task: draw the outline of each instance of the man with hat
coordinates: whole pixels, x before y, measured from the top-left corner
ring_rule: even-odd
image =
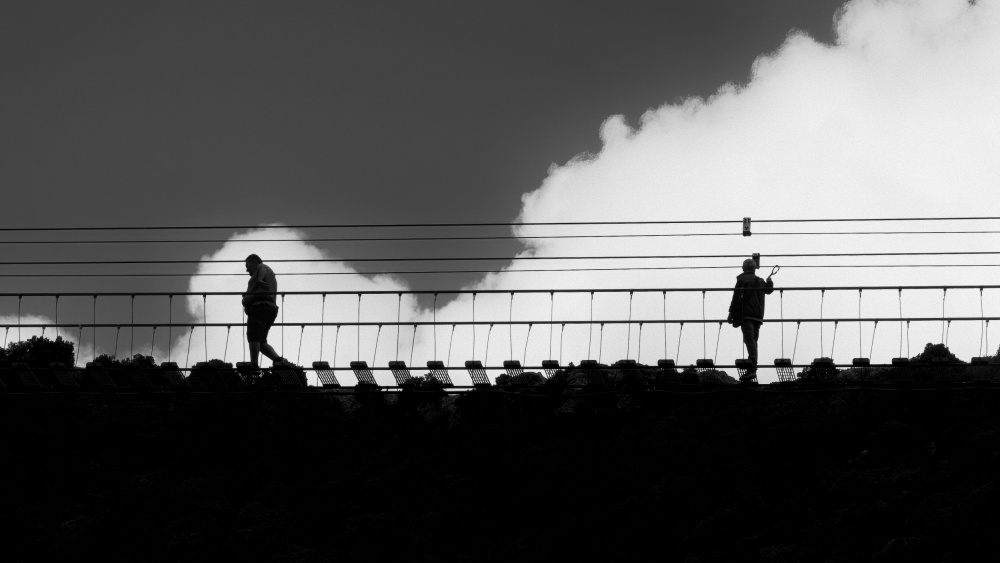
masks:
[[[751,381],[755,379],[758,356],[758,346],[759,330],[764,318],[765,304],[765,295],[773,292],[773,282],[770,275],[766,281],[756,275],[755,270],[759,267],[754,259],[745,259],[742,266],[743,272],[737,278],[736,288],[730,305],[728,321],[735,327],[741,328],[748,358],[752,365],[744,379]]]

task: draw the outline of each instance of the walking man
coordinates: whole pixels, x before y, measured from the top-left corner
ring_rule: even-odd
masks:
[[[742,266],[743,273],[738,276],[736,286],[729,310],[728,321],[735,327],[740,327],[748,357],[752,365],[744,379],[752,381],[756,376],[759,331],[764,319],[765,305],[765,295],[773,292],[773,282],[770,275],[766,281],[756,275],[755,270],[759,267],[753,259],[745,259]]]
[[[271,268],[264,264],[260,257],[255,254],[250,254],[245,261],[246,270],[250,277],[247,288],[247,292],[243,294],[242,304],[247,317],[247,338],[251,355],[251,361],[254,368],[259,368],[258,357],[261,352],[274,363],[285,362],[284,358],[280,357],[267,342],[267,335],[277,316],[278,306],[276,302],[277,286],[276,276]]]

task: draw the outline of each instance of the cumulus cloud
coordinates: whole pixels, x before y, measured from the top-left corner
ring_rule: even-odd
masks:
[[[633,127],[621,116],[611,116],[601,127],[602,150],[553,167],[540,187],[523,195],[519,222],[771,218],[890,217],[996,215],[992,189],[1000,183],[1000,56],[1000,2],[953,0],[855,0],[846,4],[835,17],[836,41],[831,46],[794,31],[777,51],[758,57],[747,84],[725,84],[709,99],[694,98],[648,110]],[[941,257],[778,259],[772,256],[787,253],[897,252],[996,249],[987,236],[767,236],[766,231],[811,231],[841,227],[827,224],[756,224],[754,237],[661,238],[588,240],[524,239],[527,249],[505,270],[491,274],[468,289],[730,287],[742,260],[714,261],[733,269],[513,274],[509,270],[541,265],[522,258],[556,256],[762,253],[765,273],[776,262],[785,267],[775,282],[787,286],[976,284],[993,269],[802,268],[808,264],[960,263],[963,258]],[[473,357],[495,365],[511,357],[534,365],[547,358],[616,360],[628,356],[649,364],[666,355],[688,365],[705,356],[726,364],[743,354],[739,333],[727,326],[628,325],[550,327],[543,323],[533,326],[487,328],[443,327],[420,331],[415,338],[415,363],[446,356],[445,342],[452,348],[452,365]],[[769,323],[762,332],[761,360],[794,353],[798,362],[833,353],[838,363],[869,353],[873,324],[843,323],[837,327],[804,324],[796,339],[795,324]],[[517,295],[511,307],[509,294],[477,296],[477,320],[590,319],[591,295],[585,292],[571,295]],[[728,293],[653,293],[632,295],[632,319],[694,319],[726,317]],[[769,297],[768,318],[856,317],[858,292],[790,293]],[[368,278],[336,264],[300,264],[295,270],[342,271],[348,275],[294,278],[278,274],[282,290],[402,290],[405,285],[392,278]],[[942,323],[925,321],[906,328],[883,322],[874,334],[874,361],[918,352],[923,343],[941,341]],[[952,290],[944,303],[940,291],[914,291],[903,295],[903,316],[964,316],[980,314],[979,290]],[[323,257],[322,251],[305,243],[281,246],[280,253],[247,243],[256,233],[240,233],[210,258],[244,258],[251,247],[263,257]],[[472,296],[463,296],[434,311],[420,310],[408,295],[400,306],[406,322],[435,318],[448,322],[471,319]],[[342,330],[337,348],[339,366],[359,356],[372,362],[376,329]],[[962,358],[979,354],[983,346],[982,324],[968,321],[950,326],[948,341]],[[897,316],[900,305],[894,290],[862,295],[862,316]],[[594,319],[628,319],[630,295],[594,295]],[[320,319],[320,297],[286,298],[286,322],[312,322]],[[242,322],[238,297],[209,299],[208,322]],[[363,302],[363,319],[395,321],[399,301],[392,295]],[[580,261],[558,261],[559,267],[674,266],[692,263],[673,260]],[[327,298],[326,319],[356,320],[356,298]],[[376,364],[383,365],[395,356],[395,331],[382,331]],[[192,278],[192,292],[232,290],[231,280]],[[317,329],[309,327],[302,345],[302,362],[320,357]],[[285,328],[284,356],[296,359],[300,330]],[[1000,310],[998,290],[986,290],[983,305],[987,312]],[[210,330],[209,350],[223,348],[224,329]],[[203,264],[199,272],[242,269],[240,264]],[[200,297],[188,300],[188,310],[199,319],[205,314]],[[632,226],[600,232],[663,232],[662,228]],[[401,330],[401,359],[408,359],[410,330]],[[197,331],[191,343],[192,359],[204,359]],[[231,335],[229,361],[237,359],[241,335]],[[524,237],[542,232],[540,227],[518,227],[514,233]],[[674,226],[670,231],[703,231],[713,226]],[[928,228],[928,223],[896,223],[889,228]],[[323,359],[331,359],[332,334],[327,331]],[[186,344],[184,334],[173,343],[175,356]],[[935,223],[939,231],[971,224]],[[863,224],[863,230],[888,226]]]

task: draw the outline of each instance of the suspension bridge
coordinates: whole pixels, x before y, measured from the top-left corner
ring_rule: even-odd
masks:
[[[610,387],[628,382],[647,388],[727,383],[728,370],[742,376],[755,371],[743,357],[718,357],[726,319],[718,317],[720,299],[727,302],[733,287],[700,287],[611,287],[546,289],[364,290],[287,291],[278,293],[280,315],[270,332],[287,361],[264,372],[272,386],[320,390],[366,388],[401,389],[426,376],[455,391],[522,384],[533,371],[543,381],[561,381],[573,373],[569,384]],[[769,300],[766,330],[781,336],[772,361],[761,359],[757,370],[778,384],[851,382],[859,384],[944,383],[981,385],[1000,381],[1000,370],[990,352],[990,326],[1000,311],[989,313],[984,296],[1000,290],[1000,284],[909,284],[905,285],[803,286],[777,287]],[[199,291],[7,291],[0,294],[0,302],[16,303],[16,316],[3,325],[5,348],[26,334],[59,336],[75,345],[72,365],[34,366],[0,363],[4,389],[183,389],[196,379],[218,389],[240,389],[259,384],[260,373],[246,362],[245,321],[226,313],[212,320],[211,313],[231,306],[241,292]],[[243,259],[129,259],[118,256],[71,259],[37,259],[41,247],[90,245],[113,249],[123,244],[148,246],[225,243],[231,239],[215,237],[135,237],[135,231],[205,231],[261,228],[235,225],[219,226],[0,228],[2,245],[31,250],[31,259],[0,260],[0,280],[60,278],[243,276],[235,273],[92,271],[94,267],[242,263]],[[318,236],[294,239],[298,242],[432,241],[526,239],[628,239],[673,237],[776,236],[984,236],[1000,232],[987,228],[750,232],[750,220],[737,221],[683,221],[306,225],[283,228],[321,229],[581,226],[585,227],[742,224],[742,230],[715,232],[676,232],[497,235]],[[733,269],[732,265],[707,264],[703,261],[742,259],[744,254],[705,253],[623,254],[519,256],[517,260],[575,262],[570,268],[509,268],[506,272],[628,272],[658,270]],[[978,354],[960,369],[935,362],[935,370],[911,361],[910,328],[940,325],[940,342],[947,347],[953,326],[979,333]],[[800,259],[965,257],[979,260],[1000,252],[959,248],[948,250],[837,252],[776,252],[765,259],[785,262]],[[273,258],[265,261],[287,267],[296,264],[492,261],[510,259],[502,256],[358,256],[346,258]],[[971,268],[997,267],[990,263],[917,262],[876,264],[791,264],[790,268]],[[123,330],[127,335],[128,360],[148,354],[147,365],[108,366],[98,363],[98,332],[114,334],[113,344],[103,347],[113,359],[124,353]],[[941,315],[905,311],[904,296],[935,291],[941,296]],[[759,220],[755,223],[871,221],[996,221],[995,217]],[[494,270],[439,268],[404,270],[383,266],[368,274],[469,274]],[[865,302],[889,298],[899,303],[894,315],[862,313]],[[403,318],[403,300],[433,299],[429,313]],[[175,318],[175,301],[201,301],[201,318]],[[978,309],[948,307],[948,294],[978,295]],[[351,272],[292,271],[277,273],[283,277],[345,275]],[[328,313],[328,300],[354,300],[356,307]],[[454,300],[447,318],[438,319],[440,297]],[[899,338],[895,354],[876,353],[886,340]],[[844,315],[845,295],[857,302],[857,315]],[[18,271],[24,268],[87,268],[91,271]],[[803,326],[819,339],[803,350]],[[530,313],[514,314],[515,304],[531,299]],[[606,350],[605,331],[615,330],[615,350]],[[149,335],[142,350],[135,347],[135,331]],[[246,243],[286,243],[286,238],[257,238]],[[825,299],[839,294],[839,307],[831,314]],[[103,238],[78,238],[87,231],[104,231]],[[564,354],[568,326],[574,355]],[[701,261],[695,264],[662,265],[671,260]],[[690,304],[700,301],[701,315],[692,315]],[[24,303],[31,301],[34,318],[23,313]],[[622,304],[620,312],[609,315],[609,303]],[[795,306],[786,307],[786,296],[797,295]],[[129,317],[123,319],[121,301],[127,300]],[[656,261],[655,266],[635,266],[635,261]],[[285,336],[298,345],[285,351]],[[297,299],[297,307],[286,308],[286,299]],[[718,296],[713,306],[706,307],[707,297]],[[32,321],[42,310],[49,319]],[[192,342],[201,346],[192,359]],[[90,357],[80,357],[88,343]],[[608,268],[589,265],[608,261]],[[455,302],[468,309],[457,313]],[[46,238],[29,238],[42,231]]]

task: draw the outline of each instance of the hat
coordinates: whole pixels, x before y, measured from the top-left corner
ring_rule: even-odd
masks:
[[[743,261],[742,267],[744,271],[753,271],[758,268],[757,264],[751,257]]]

